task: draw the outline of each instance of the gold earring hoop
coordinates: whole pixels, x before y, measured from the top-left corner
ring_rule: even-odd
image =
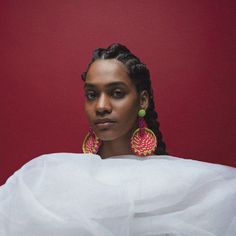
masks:
[[[155,135],[151,129],[147,128],[147,125],[144,118],[146,114],[146,112],[144,109],[140,109],[138,113],[138,127],[140,127],[136,129],[133,134],[130,141],[131,147],[131,149],[136,155],[141,156],[146,156],[152,154],[155,150],[157,146],[157,139]]]
[[[91,153],[95,154],[98,153],[99,148],[102,142],[101,141],[96,135],[92,129],[91,127],[90,129],[87,135],[86,135],[82,145],[82,149],[83,153]]]

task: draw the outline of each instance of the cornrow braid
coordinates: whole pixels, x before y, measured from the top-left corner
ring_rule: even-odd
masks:
[[[92,59],[88,65],[87,69],[81,76],[84,81],[85,81],[88,70],[91,64],[98,59],[115,59],[123,63],[127,69],[128,74],[130,78],[133,82],[139,95],[144,89],[148,92],[149,96],[149,104],[148,108],[146,112],[145,120],[147,124],[148,128],[149,128],[153,131],[157,138],[158,144],[154,154],[161,155],[167,155],[166,146],[163,140],[162,135],[159,129],[160,125],[157,119],[158,115],[155,109],[152,86],[151,87],[150,73],[145,64],[142,63],[138,57],[131,53],[129,49],[128,49],[123,45],[117,43],[110,45],[107,49],[99,48],[94,50],[93,54]]]

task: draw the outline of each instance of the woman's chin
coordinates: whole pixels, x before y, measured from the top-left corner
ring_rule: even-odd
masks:
[[[118,135],[116,134],[110,130],[105,130],[97,132],[97,135],[101,141],[112,141],[118,138]]]
[[[101,141],[112,141],[117,138],[113,137],[115,136],[104,135],[100,136],[98,136]]]

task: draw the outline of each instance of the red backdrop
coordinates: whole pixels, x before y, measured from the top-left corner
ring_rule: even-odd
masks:
[[[0,28],[1,32],[0,43],[1,87],[1,123],[0,184],[4,183],[11,174],[29,160],[44,153],[63,152],[81,152],[81,143],[88,129],[88,125],[83,110],[84,99],[80,75],[85,69],[94,48],[105,47],[114,42],[124,43],[147,64],[150,69],[155,93],[155,100],[162,132],[170,154],[181,157],[236,166],[235,123],[235,109],[234,105],[235,91],[235,63],[236,9],[235,1],[187,1],[156,0],[142,1],[127,0],[123,1],[85,1],[49,0],[34,1],[30,0],[14,1],[2,0],[0,4]]]

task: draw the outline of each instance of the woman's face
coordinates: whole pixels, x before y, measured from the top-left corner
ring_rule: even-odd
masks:
[[[91,126],[94,131],[99,138],[104,141],[112,141],[123,137],[127,137],[136,126],[137,114],[140,107],[139,97],[136,91],[135,86],[129,77],[126,70],[125,66],[120,62],[115,59],[107,59],[105,60],[101,59],[95,61],[90,67],[87,74],[84,89],[86,98],[85,105],[85,111]]]

